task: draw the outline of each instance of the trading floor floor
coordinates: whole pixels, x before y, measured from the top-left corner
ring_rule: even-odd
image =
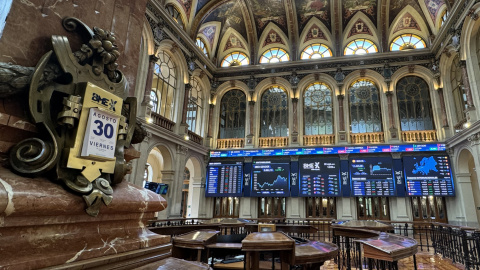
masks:
[[[455,270],[459,269],[464,270],[465,268],[463,265],[457,264],[454,265],[449,259],[444,259],[440,256],[427,253],[418,253],[416,257],[417,257],[417,270]],[[399,270],[410,270],[414,269],[413,258],[411,257],[409,258],[403,259],[399,261]],[[336,265],[333,261],[327,261],[321,269],[322,270],[336,270],[338,269]]]

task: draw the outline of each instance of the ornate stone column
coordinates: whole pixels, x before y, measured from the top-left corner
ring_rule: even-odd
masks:
[[[187,83],[188,84],[185,84],[184,98],[182,116],[182,120],[180,126],[179,134],[182,135],[188,134],[188,124],[186,123],[187,119],[187,114],[189,98],[189,95],[192,87],[191,84]]]
[[[149,58],[149,64],[148,69],[147,78],[145,86],[144,98],[142,104],[144,106],[146,106],[145,115],[146,119],[151,117],[151,113],[152,107],[150,103],[151,99],[150,98],[150,93],[152,89],[153,77],[155,63],[160,59],[154,55],[150,55]]]
[[[207,135],[206,146],[212,147],[211,142],[213,141],[212,134],[212,129],[213,113],[215,105],[213,104],[209,104],[209,109],[208,128]]]
[[[186,146],[180,145],[176,145],[176,155],[174,158],[174,167],[175,173],[174,180],[171,187],[169,187],[170,191],[169,192],[169,202],[171,203],[167,209],[169,218],[176,217],[180,218],[182,194],[183,180],[186,162],[187,161],[188,149]]]
[[[395,125],[394,115],[393,108],[393,91],[387,91],[386,93],[388,106],[388,110],[389,122],[390,126],[389,128],[390,134],[392,139],[398,140],[398,130]]]
[[[345,142],[347,141],[345,128],[344,111],[343,103],[344,101],[344,95],[340,94],[341,95],[337,95],[337,98],[339,106],[339,142]]]
[[[254,133],[254,111],[255,101],[250,101],[248,102],[249,108],[249,133],[246,140],[245,146],[249,146],[249,148],[253,147]]]
[[[442,116],[441,114],[442,122],[442,127],[448,127],[448,120],[447,118],[445,105],[443,92],[443,88],[438,88],[437,91],[439,97],[441,110]]]
[[[466,95],[467,100],[467,104],[468,108],[470,108],[474,107],[474,105],[472,97],[471,89],[470,85],[467,71],[466,66],[466,61],[461,59],[460,64],[462,71],[462,76],[464,91]]]
[[[292,140],[291,144],[294,145],[298,145],[299,141],[298,143],[298,119],[297,114],[298,116],[297,110],[298,102],[298,98],[292,98],[293,113],[293,117]]]

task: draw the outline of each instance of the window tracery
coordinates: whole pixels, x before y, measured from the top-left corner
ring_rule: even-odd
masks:
[[[240,90],[230,90],[223,96],[220,107],[220,130],[219,137],[220,139],[233,138],[245,138],[246,105],[246,97],[244,93]]]
[[[316,82],[309,85],[305,91],[304,96],[304,131],[305,135],[320,135],[333,134],[333,125],[332,94],[332,90],[325,84],[321,82]]]
[[[330,48],[323,44],[317,43],[319,44],[312,44],[308,46],[302,51],[301,58],[302,60],[309,59],[316,59],[326,57],[331,57],[332,55]]]
[[[395,38],[392,42],[390,46],[390,50],[393,51],[416,49],[426,48],[426,44],[422,38],[416,35],[412,34],[404,34]]]
[[[260,137],[284,137],[288,136],[288,103],[287,94],[285,90],[279,86],[272,86],[264,92],[261,99],[260,120]]]
[[[273,48],[266,50],[262,55],[259,62],[262,64],[267,63],[271,63],[284,62],[289,61],[289,56],[287,52],[283,49],[279,48]]]
[[[408,76],[399,80],[396,87],[397,95],[397,99],[400,121],[401,131],[434,130],[431,107],[431,103],[428,84],[422,79],[415,76]]]
[[[366,79],[359,79],[351,84],[349,91],[350,119],[350,127],[352,133],[361,133],[382,132],[382,125],[380,101],[378,88],[373,81]]]
[[[361,55],[378,52],[377,46],[371,41],[367,39],[356,39],[352,41],[345,47],[344,54],[345,55]]]
[[[248,65],[249,63],[249,59],[244,53],[240,52],[233,52],[225,56],[221,63],[221,67],[241,66]]]
[[[152,108],[152,111],[161,115],[168,119],[173,120],[174,96],[175,90],[177,85],[177,81],[175,64],[170,56],[163,51],[157,55],[159,59],[154,66],[154,70],[152,84],[152,90],[157,96],[157,102],[154,111]],[[153,101],[151,101],[153,106]]]

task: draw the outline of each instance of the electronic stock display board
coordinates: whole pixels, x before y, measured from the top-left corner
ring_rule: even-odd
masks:
[[[442,151],[446,149],[445,144],[402,144],[398,145],[376,145],[350,146],[316,147],[295,148],[275,149],[256,149],[234,150],[222,150],[210,151],[210,158],[225,157],[269,157],[280,156],[303,155],[319,155],[342,154],[384,153],[395,152],[419,152]]]
[[[285,162],[259,161],[255,161],[252,165],[252,179],[251,185],[250,196],[255,197],[288,197],[290,194],[290,162]]]
[[[243,178],[243,162],[210,162],[207,168],[207,183],[205,197],[237,197],[242,196]]]
[[[330,197],[335,196],[340,196],[340,182],[339,178],[340,172],[340,162],[339,158],[317,158],[313,159],[299,159],[299,169],[300,173],[299,178],[299,191],[298,195],[303,197],[328,196]]]
[[[392,166],[393,162],[391,157],[359,157],[359,158],[350,158],[350,176],[353,196],[395,196],[395,186],[393,178]]]
[[[455,196],[450,163],[448,156],[446,154],[442,155],[433,155],[411,156],[403,156],[404,173],[406,182],[407,194],[409,196]]]

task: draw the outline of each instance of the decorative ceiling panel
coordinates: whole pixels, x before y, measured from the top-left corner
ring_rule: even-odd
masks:
[[[304,29],[309,20],[313,17],[318,18],[331,32],[331,11],[330,13],[331,6],[330,2],[333,0],[297,0],[295,1],[298,23],[300,34]]]
[[[197,3],[196,11],[195,14],[196,14],[209,2],[213,0],[198,0]]]
[[[256,26],[257,30],[257,37],[258,39],[269,22],[273,22],[279,26],[281,30],[287,33],[287,24],[286,13],[283,0],[248,0],[252,11]]]
[[[343,23],[343,27],[347,26],[351,19],[357,12],[361,12],[365,14],[373,23],[375,26],[377,23],[377,0],[343,0],[342,10],[343,18],[342,17]]]
[[[443,0],[425,0],[425,4],[432,20],[435,23],[439,11],[442,6],[445,5],[445,1]]]
[[[192,0],[177,0],[177,1],[182,7],[184,11],[185,12],[187,17],[187,21],[191,20],[190,19],[190,15],[192,6]]]
[[[221,40],[226,30],[230,27],[234,29],[244,37],[247,41],[247,34],[244,20],[243,15],[241,9],[241,3],[238,1],[230,1],[219,6],[212,12],[211,12],[203,22],[204,23],[214,21],[218,21],[222,23],[222,27],[219,40]]]

